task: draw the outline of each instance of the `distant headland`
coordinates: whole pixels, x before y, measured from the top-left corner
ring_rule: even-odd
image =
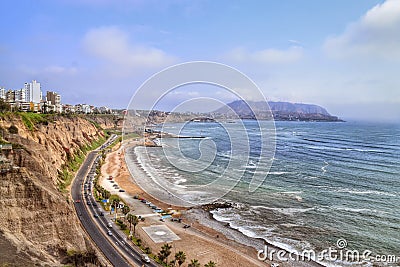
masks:
[[[328,113],[326,109],[320,106],[314,104],[310,104],[283,102],[258,102],[250,101],[238,100],[229,103],[222,107],[214,111],[205,113],[181,112],[170,112],[154,110],[151,111],[137,110],[134,113],[137,117],[146,118],[146,125],[151,125],[166,122],[181,122],[185,121],[198,122],[209,122],[224,121],[231,122],[237,119],[248,119],[253,120],[257,119],[261,120],[290,121],[323,122],[343,122],[343,120]]]
[[[275,120],[280,121],[315,121],[338,122],[344,121],[335,116],[329,114],[325,108],[314,104],[293,103],[287,102],[271,102],[257,101],[250,101],[238,100],[227,104],[227,105],[213,112],[214,116],[225,116],[229,119],[236,117],[243,119],[271,119],[271,114]]]

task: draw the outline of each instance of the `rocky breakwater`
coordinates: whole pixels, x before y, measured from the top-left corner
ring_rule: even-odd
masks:
[[[105,139],[103,131],[91,121],[81,117],[66,117],[35,114],[15,114],[1,114],[0,125],[1,143],[0,170],[0,245],[8,244],[0,248],[0,265],[5,263],[17,266],[27,266],[31,264],[48,265],[58,265],[67,262],[76,251],[83,255],[89,251],[93,252],[93,247],[81,228],[68,192],[68,186],[74,170],[73,165],[77,158],[84,158],[84,153]]]

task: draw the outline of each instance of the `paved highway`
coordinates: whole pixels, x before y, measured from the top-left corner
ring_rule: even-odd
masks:
[[[83,226],[92,239],[112,265],[117,267],[134,266],[148,266],[155,267],[160,266],[153,262],[145,263],[140,259],[141,252],[138,248],[134,248],[125,242],[126,238],[125,236],[121,236],[115,229],[115,223],[113,228],[108,228],[109,221],[108,223],[106,216],[99,216],[102,212],[100,205],[95,204],[96,202],[91,194],[92,190],[92,183],[97,165],[100,157],[98,149],[89,153],[78,172],[73,182],[71,189],[71,194],[74,201],[75,209]],[[116,136],[112,136],[105,144],[100,147],[100,150],[111,144],[114,139],[115,141]],[[112,236],[107,235],[107,230],[111,230]]]

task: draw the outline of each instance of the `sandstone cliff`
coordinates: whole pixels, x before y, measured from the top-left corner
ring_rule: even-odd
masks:
[[[2,115],[0,122],[2,137],[2,143],[12,143],[12,150],[3,146],[0,164],[1,169],[0,178],[0,244],[8,244],[10,251],[14,251],[15,255],[0,255],[0,264],[8,263],[27,266],[27,262],[43,265],[59,265],[63,260],[67,250],[86,251],[92,249],[90,243],[81,229],[73,207],[73,203],[67,191],[60,190],[60,175],[74,156],[84,148],[90,146],[94,141],[105,138],[103,131],[93,122],[82,117],[46,117],[42,120],[31,122],[29,118],[16,114]],[[15,130],[10,132],[10,126],[15,126],[18,132],[13,134]]]

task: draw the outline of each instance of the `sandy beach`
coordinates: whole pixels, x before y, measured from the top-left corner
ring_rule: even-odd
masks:
[[[220,223],[210,218],[209,213],[202,210],[194,209],[189,210],[171,206],[161,202],[149,195],[136,185],[126,165],[124,155],[124,147],[118,145],[113,148],[113,151],[107,154],[105,161],[101,169],[102,174],[99,183],[113,194],[118,194],[131,208],[131,212],[137,215],[141,215],[146,218],[144,222],[140,222],[136,229],[136,234],[142,241],[144,245],[150,247],[153,253],[156,254],[164,243],[155,243],[142,228],[144,227],[158,225],[165,225],[173,231],[180,239],[172,243],[173,248],[169,260],[172,260],[175,253],[179,251],[184,251],[186,255],[186,261],[182,266],[186,266],[191,259],[197,259],[203,265],[210,261],[214,261],[217,265],[222,267],[265,266],[271,266],[271,262],[267,260],[263,262],[257,259],[257,250],[243,241],[243,235],[236,231],[227,227],[226,231],[217,231],[215,225]],[[162,222],[159,215],[155,213],[145,204],[134,198],[134,196],[138,196],[151,202],[160,208],[165,210],[170,209],[176,210],[182,214],[182,223],[172,222],[169,218]],[[282,261],[274,260],[274,263],[279,263],[279,266],[322,266],[313,262],[300,262]],[[112,187],[113,183],[106,179],[110,176],[113,177],[114,183],[117,183],[126,192],[120,192]],[[254,242],[262,247],[263,241],[248,238],[250,242]],[[184,223],[192,226],[187,229],[183,228]],[[236,241],[240,235],[242,243]]]

